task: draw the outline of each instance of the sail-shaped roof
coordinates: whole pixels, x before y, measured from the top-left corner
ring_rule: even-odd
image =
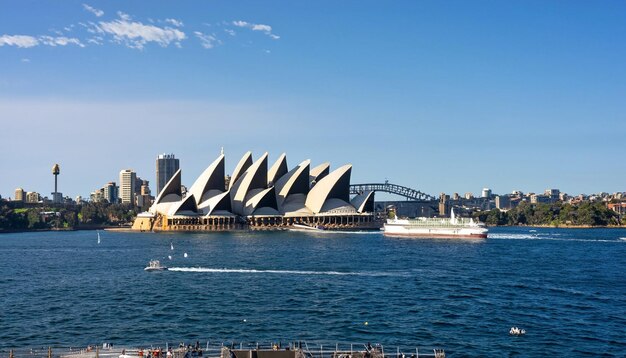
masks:
[[[240,160],[235,169],[230,179],[229,186],[229,190],[233,188],[233,187],[243,174],[252,164],[252,151],[247,151]]]
[[[166,214],[169,210],[170,206],[175,203],[180,201],[182,199],[181,180],[181,171],[179,168],[166,184],[157,197],[152,205],[149,210],[153,214],[158,212],[164,214]]]
[[[310,170],[309,182],[310,186],[314,185],[330,173],[330,164],[329,162],[325,162],[315,167]]]
[[[275,184],[277,196],[277,201],[279,208],[283,203],[287,196],[294,194],[307,194],[309,191],[309,176],[310,160],[306,160],[281,177]]]
[[[306,200],[306,205],[315,215],[323,211],[324,204],[331,199],[336,199],[344,202],[349,206],[349,188],[352,165],[348,164],[337,169],[321,179],[310,190]],[[333,204],[333,208],[337,206]],[[330,210],[328,207],[326,210]]]
[[[254,189],[265,189],[267,186],[267,164],[268,154],[266,151],[263,156],[253,163],[233,186],[231,190],[231,200],[233,212],[240,215],[244,215],[244,204],[246,201],[248,192]]]
[[[225,191],[225,157],[222,153],[212,164],[208,166],[205,170],[197,179],[188,191],[195,197],[197,206],[213,196],[217,195]]]
[[[351,201],[351,205],[355,207],[355,208],[358,213],[369,212],[374,212],[374,191],[367,191],[354,197]]]
[[[286,156],[285,152],[279,156],[279,157],[269,170],[268,172],[267,183],[268,187],[274,185],[276,181],[288,172],[288,169]]]

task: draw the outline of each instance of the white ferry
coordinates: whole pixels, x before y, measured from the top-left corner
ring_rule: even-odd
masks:
[[[452,210],[450,218],[432,218],[420,217],[413,219],[388,219],[383,228],[384,234],[388,236],[417,237],[436,238],[486,238],[488,230],[483,223],[474,221],[472,218],[457,218]]]

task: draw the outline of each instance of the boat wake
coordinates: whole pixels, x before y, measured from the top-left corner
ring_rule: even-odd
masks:
[[[199,267],[170,267],[168,271],[183,272],[210,273],[232,273],[255,274],[274,274],[297,275],[322,275],[345,276],[368,276],[372,277],[391,276],[409,276],[409,272],[351,272],[329,271],[315,271],[293,270],[268,270],[246,269],[211,268]]]
[[[567,238],[559,237],[559,234],[542,234],[538,235],[534,234],[502,234],[490,233],[488,235],[488,239],[513,240],[531,240],[554,241],[583,242],[604,242],[611,243],[622,242],[626,242],[626,238],[619,238],[619,240],[609,239],[585,239]]]

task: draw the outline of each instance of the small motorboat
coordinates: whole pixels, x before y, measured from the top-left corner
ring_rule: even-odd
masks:
[[[325,229],[324,227],[320,225],[316,226],[312,226],[300,224],[292,224],[292,226],[287,230],[294,231],[303,231],[307,232],[316,231],[324,231]]]
[[[160,264],[160,261],[156,260],[151,260],[153,261],[150,261],[148,266],[143,270],[148,271],[164,271],[169,269],[167,267]]]
[[[526,334],[526,330],[518,328],[520,327],[513,327],[512,326],[509,332],[510,335],[514,335],[518,336]]]

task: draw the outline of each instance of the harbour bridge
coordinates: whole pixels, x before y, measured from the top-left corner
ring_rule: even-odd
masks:
[[[438,199],[435,197],[414,189],[394,184],[388,183],[387,181],[384,183],[376,183],[358,184],[354,184],[350,185],[350,194],[358,194],[369,191],[378,191],[385,192],[402,196],[410,200],[425,201],[430,201]]]

